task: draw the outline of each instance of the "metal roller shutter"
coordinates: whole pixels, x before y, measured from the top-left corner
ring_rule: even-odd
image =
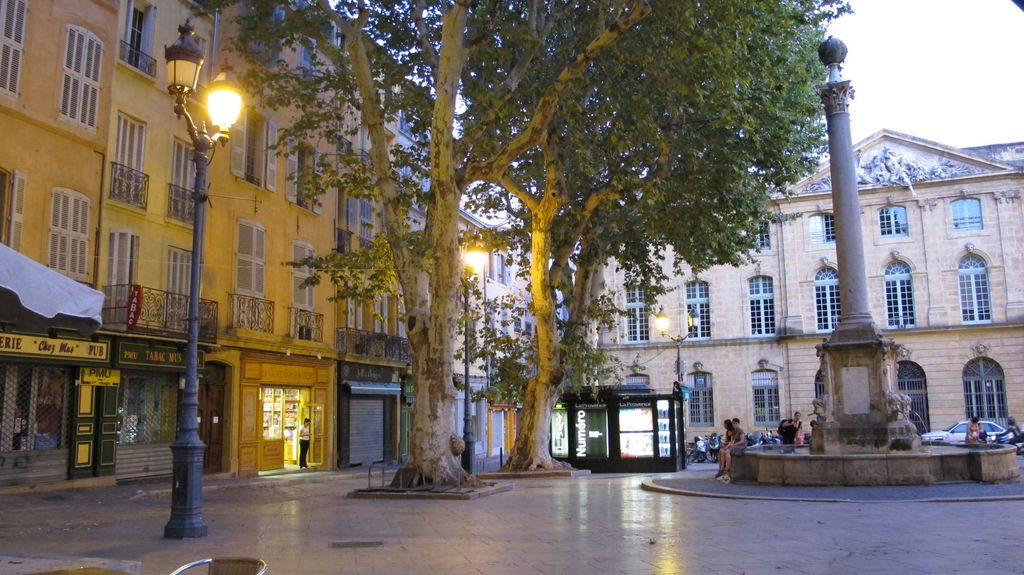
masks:
[[[353,397],[350,408],[350,465],[356,465],[361,464],[365,465],[384,459],[384,400],[380,398],[369,398],[365,399]]]

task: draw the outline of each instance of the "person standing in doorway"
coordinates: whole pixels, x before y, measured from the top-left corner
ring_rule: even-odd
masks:
[[[310,443],[310,418],[305,418],[299,432],[299,446],[300,450],[299,457],[299,465],[300,469],[307,469],[307,459]]]

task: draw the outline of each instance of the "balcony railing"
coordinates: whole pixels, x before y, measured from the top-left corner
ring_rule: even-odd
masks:
[[[301,340],[319,342],[323,342],[323,326],[324,318],[323,314],[317,313],[307,310],[294,307],[290,309],[290,337]]]
[[[110,198],[133,205],[142,209],[146,209],[148,200],[148,175],[142,172],[116,162],[111,162],[112,170],[111,179]]]
[[[409,362],[409,346],[407,338],[380,333],[370,332],[348,328],[338,328],[336,335],[336,344],[338,353],[358,355],[375,358],[380,358],[394,361]]]
[[[232,300],[232,327],[268,333],[273,333],[274,319],[274,302],[256,297],[238,294],[231,294]]]
[[[192,191],[173,184],[168,184],[168,197],[167,216],[181,221],[190,224],[194,223],[194,201]]]
[[[187,325],[188,295],[173,293],[136,284],[107,285],[104,290],[106,297],[102,315],[104,329],[119,331],[148,334],[176,338],[187,338]],[[218,306],[216,301],[200,299],[199,312],[199,340],[215,344],[217,340],[217,328]]]
[[[155,77],[156,61],[154,58],[137,48],[131,46],[129,42],[122,40],[120,46],[120,59],[125,62],[150,76]]]

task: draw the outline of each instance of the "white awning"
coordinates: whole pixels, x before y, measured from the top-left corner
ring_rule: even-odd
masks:
[[[92,335],[102,324],[102,310],[105,297],[103,293],[67,277],[0,243],[0,327],[7,330],[40,333],[53,329],[77,331],[84,335]]]

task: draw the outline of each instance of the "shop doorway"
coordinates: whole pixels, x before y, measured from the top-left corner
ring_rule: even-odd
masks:
[[[200,381],[198,398],[199,434],[201,439],[206,445],[204,456],[204,473],[215,473],[223,470],[223,441],[225,425],[224,418],[226,379],[226,367],[219,364],[206,364],[204,373],[205,377]]]
[[[261,386],[263,422],[260,449],[259,471],[299,470],[300,441],[299,432],[304,420],[308,417],[311,422],[310,449],[307,455],[307,465],[312,468],[318,466],[322,463],[325,451],[324,444],[324,411],[322,405],[311,403],[311,388],[305,387]]]

